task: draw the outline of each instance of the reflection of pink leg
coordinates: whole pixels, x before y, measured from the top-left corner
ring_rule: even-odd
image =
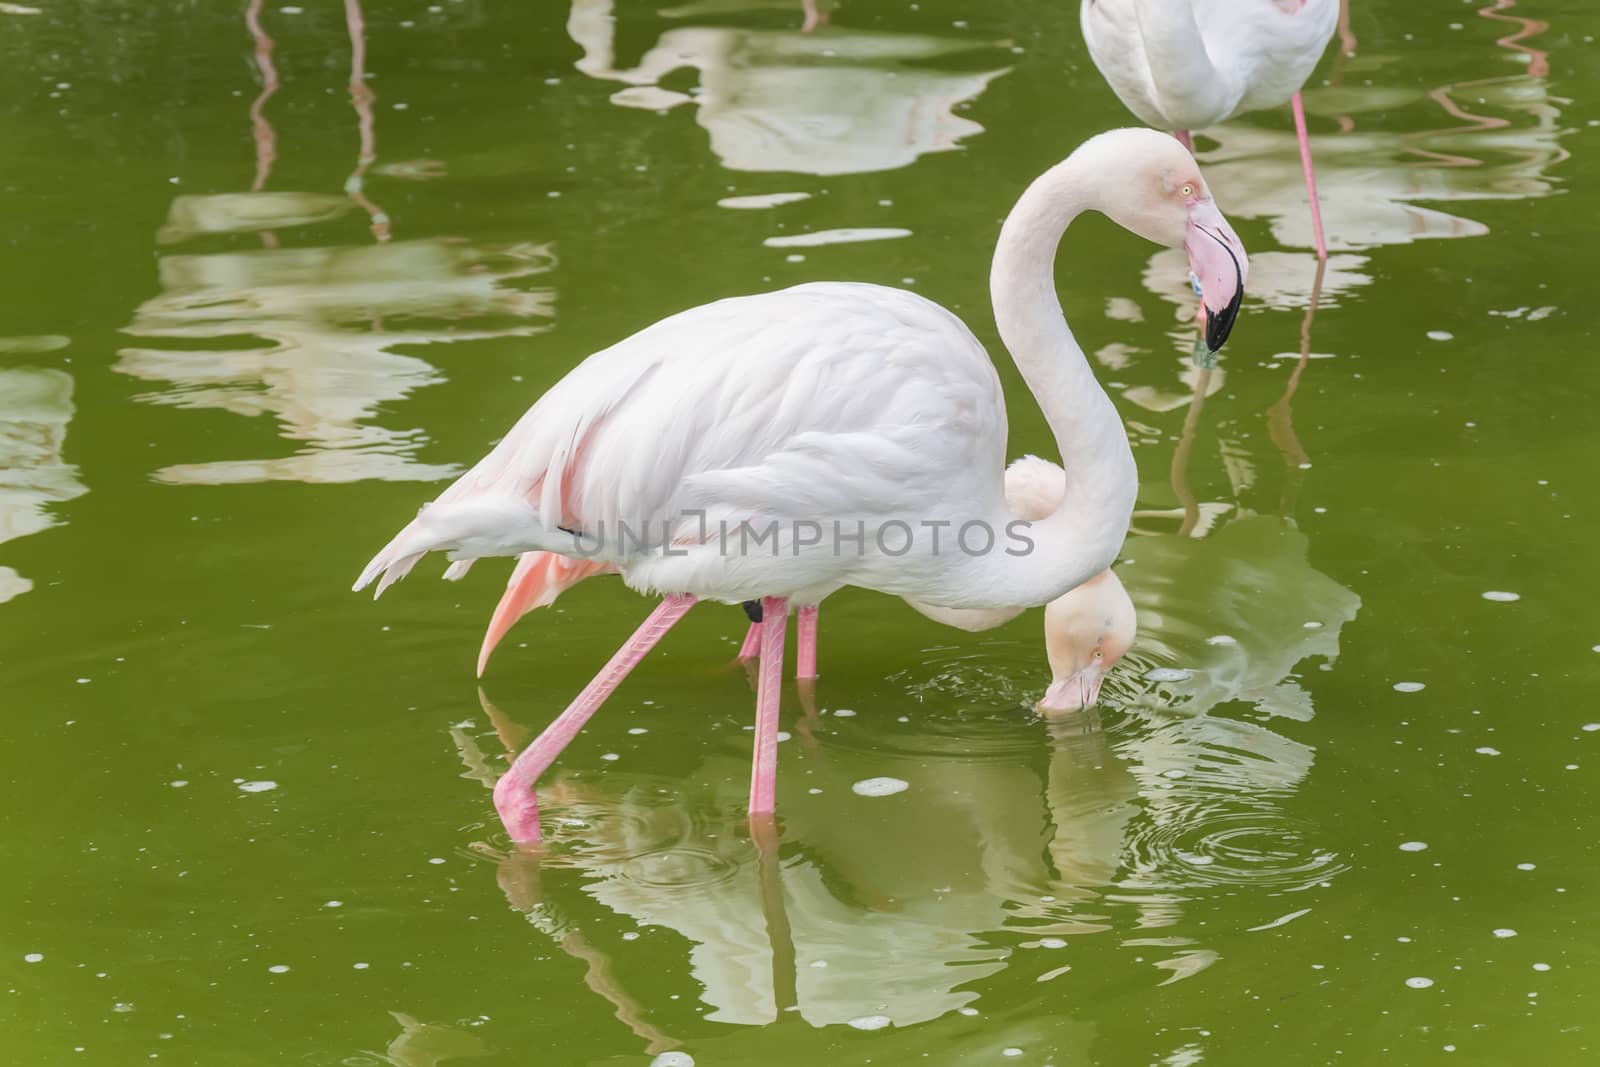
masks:
[[[797,614],[798,618],[797,633],[797,679],[814,679],[817,675],[818,605],[812,605],[799,608]]]
[[[1320,259],[1327,259],[1327,252],[1309,142],[1304,108],[1301,94],[1297,92],[1292,99],[1292,107],[1297,133],[1306,186],[1308,191],[1316,250]]]
[[[1188,150],[1193,154],[1193,145],[1190,131],[1182,129],[1173,131],[1173,136]]]
[[[751,623],[741,645],[738,655],[739,660],[746,660],[754,658],[759,655],[761,634],[762,627],[760,623]]]
[[[749,810],[749,814],[769,814],[775,811],[775,787],[779,707],[788,607],[787,598],[764,598],[762,607],[761,651]]]
[[[569,706],[517,758],[493,788],[496,808],[513,842],[532,843],[541,840],[534,784],[633,668],[696,601],[693,596],[675,595],[667,596]]]

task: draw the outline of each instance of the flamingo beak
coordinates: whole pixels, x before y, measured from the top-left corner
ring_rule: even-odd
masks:
[[[1103,667],[1097,663],[1092,663],[1066,677],[1054,680],[1036,707],[1041,713],[1059,713],[1085,710],[1095,705],[1106,673]]]
[[[1184,246],[1193,276],[1198,280],[1205,323],[1205,344],[1213,354],[1220,349],[1229,335],[1238,315],[1248,271],[1248,261],[1241,242],[1212,200],[1195,201],[1190,207]]]

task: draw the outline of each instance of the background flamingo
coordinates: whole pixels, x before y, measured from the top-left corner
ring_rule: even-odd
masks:
[[[1218,124],[1242,113],[1291,103],[1312,216],[1314,239],[1319,259],[1327,256],[1301,91],[1338,26],[1341,0],[1082,0],[1080,23],[1092,60],[1125,106],[1146,124],[1172,130],[1185,145],[1190,145],[1190,131]]]
[[[1041,711],[1062,712],[1093,707],[1105,676],[1131,647],[1136,633],[1136,612],[1116,573],[1108,569],[1047,605],[1044,634],[1054,680],[1039,705]],[[552,604],[561,594],[591,576],[615,573],[615,568],[604,562],[569,557],[538,550],[521,555],[492,617],[480,650],[476,671],[481,678],[493,649],[517,620],[534,609]],[[1032,455],[1013,462],[1005,472],[1005,496],[1013,516],[1030,521],[1041,521],[1058,508],[1065,493],[1066,475],[1060,466]],[[1023,608],[945,608],[910,600],[911,606],[934,621],[972,632],[994,629],[1016,617]],[[815,678],[817,664],[818,608],[801,608],[798,623],[797,679]],[[759,656],[761,622],[752,620],[739,652],[741,660]]]
[[[1138,129],[1097,135],[1029,186],[1003,225],[991,271],[991,293],[1002,338],[1052,428],[1066,471],[1063,505],[1029,529],[1027,551],[938,552],[935,537],[976,521],[1003,531],[1013,522],[1002,491],[1006,424],[999,378],[983,348],[955,315],[911,292],[857,283],[819,283],[708,304],[670,317],[587,359],[542,397],[492,452],[419,513],[367,566],[354,587],[387,588],[433,549],[460,559],[579,547],[616,567],[631,587],[667,596],[567,710],[517,759],[495,788],[496,807],[514,841],[537,841],[539,830],[532,783],[627,674],[701,596],[729,603],[761,599],[764,617],[750,812],[771,813],[774,804],[778,698],[787,615],[847,583],[954,608],[1024,607],[1049,601],[1106,569],[1122,544],[1136,492],[1136,468],[1122,423],[1063,319],[1052,268],[1061,237],[1075,216],[1091,209],[1160,244],[1185,247],[1202,288],[1207,345],[1220,348],[1237,316],[1246,267],[1240,242],[1214,204],[1191,154],[1173,140]],[[860,554],[798,536],[801,523],[862,530]],[[773,555],[738,543],[738,532],[775,519],[780,531]],[[623,523],[648,540],[617,537]]]

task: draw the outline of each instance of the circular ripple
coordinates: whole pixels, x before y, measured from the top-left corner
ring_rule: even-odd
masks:
[[[1263,804],[1251,804],[1233,797],[1226,806],[1197,798],[1170,798],[1177,803],[1162,803],[1129,828],[1127,859],[1133,871],[1120,883],[1123,889],[1179,890],[1234,886],[1284,890],[1304,888],[1325,880],[1346,868],[1336,854],[1313,843],[1318,828]]]
[[[621,864],[620,877],[639,886],[652,889],[674,889],[712,886],[733,878],[739,869],[735,862],[710,849],[695,845],[681,843],[632,856]]]

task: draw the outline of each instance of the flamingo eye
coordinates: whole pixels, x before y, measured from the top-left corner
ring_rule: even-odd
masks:
[[[1190,197],[1194,195],[1194,187],[1192,183],[1185,183],[1181,188],[1181,194],[1186,198]]]
[[[1097,649],[1094,653],[1094,659],[1103,659],[1103,651]]]

